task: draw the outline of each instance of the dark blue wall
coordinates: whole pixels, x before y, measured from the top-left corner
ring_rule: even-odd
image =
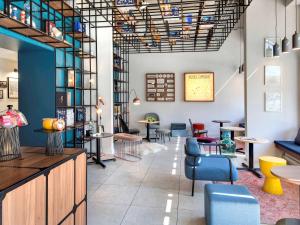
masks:
[[[24,113],[30,125],[20,129],[20,137],[21,145],[26,146],[45,146],[46,140],[46,135],[41,133],[34,132],[34,130],[41,128],[42,124],[42,118],[55,117],[55,54],[54,50],[41,49],[39,50],[20,50],[18,55],[19,71],[19,110]]]

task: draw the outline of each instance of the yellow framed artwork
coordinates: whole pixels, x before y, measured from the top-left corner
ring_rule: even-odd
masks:
[[[184,85],[185,85],[184,89],[185,101],[192,102],[213,102],[214,100],[214,73],[212,72],[199,72],[195,73],[185,73],[184,76]]]

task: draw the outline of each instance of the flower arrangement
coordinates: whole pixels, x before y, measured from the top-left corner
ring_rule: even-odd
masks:
[[[8,109],[9,110],[0,112],[0,128],[9,128],[20,127],[28,125],[27,119],[25,118],[24,114],[17,110],[12,110],[13,106],[11,105],[7,105]]]

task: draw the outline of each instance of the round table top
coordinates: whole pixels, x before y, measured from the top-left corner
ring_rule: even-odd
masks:
[[[271,173],[275,176],[290,183],[294,183],[295,184],[300,185],[300,166],[288,165],[286,166],[278,166],[274,167],[271,169]]]
[[[269,140],[264,138],[260,138],[246,137],[236,137],[234,138],[237,142],[238,141],[246,143],[260,144],[264,144],[269,143]]]
[[[229,120],[212,120],[212,122],[217,123],[231,123],[231,121]]]
[[[96,134],[92,134],[91,137],[96,138],[106,138],[111,137],[114,135],[111,133],[94,133]]]
[[[241,127],[230,126],[226,127],[228,126],[224,127],[221,127],[221,130],[226,131],[239,131],[240,132],[245,131],[245,128]]]
[[[151,124],[156,124],[160,122],[161,121],[154,121],[142,120],[137,121],[140,123],[144,123],[148,124],[146,123]]]

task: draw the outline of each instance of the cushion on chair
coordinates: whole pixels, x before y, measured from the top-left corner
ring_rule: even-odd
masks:
[[[197,180],[214,181],[224,181],[229,182],[230,180],[230,167],[228,158],[224,156],[213,157],[207,156],[202,156],[201,159],[200,163],[196,166],[195,171],[195,179]],[[186,157],[185,162],[185,176],[190,179],[193,179],[193,161],[192,161]],[[233,164],[232,166],[232,177],[233,181],[239,180],[238,179],[238,172],[235,166]]]
[[[186,143],[186,152],[189,154],[193,154],[198,155],[196,154],[201,154],[201,150],[197,142],[194,138],[187,138]],[[200,164],[201,160],[201,158],[199,157],[186,156],[186,160],[188,161],[190,165],[197,166]]]
[[[293,141],[274,141],[274,143],[280,147],[284,148],[290,151],[300,155],[300,145],[298,145]]]
[[[152,129],[159,129],[160,127],[160,125],[156,124],[149,124],[149,128]]]
[[[219,139],[205,136],[197,136],[195,137],[198,141],[199,142],[208,143],[217,142],[217,140]]]
[[[247,187],[239,185],[210,184],[205,184],[205,211],[206,225],[260,225],[260,209],[258,201],[252,196]]]
[[[299,129],[296,137],[295,138],[295,144],[300,145],[300,129]]]

